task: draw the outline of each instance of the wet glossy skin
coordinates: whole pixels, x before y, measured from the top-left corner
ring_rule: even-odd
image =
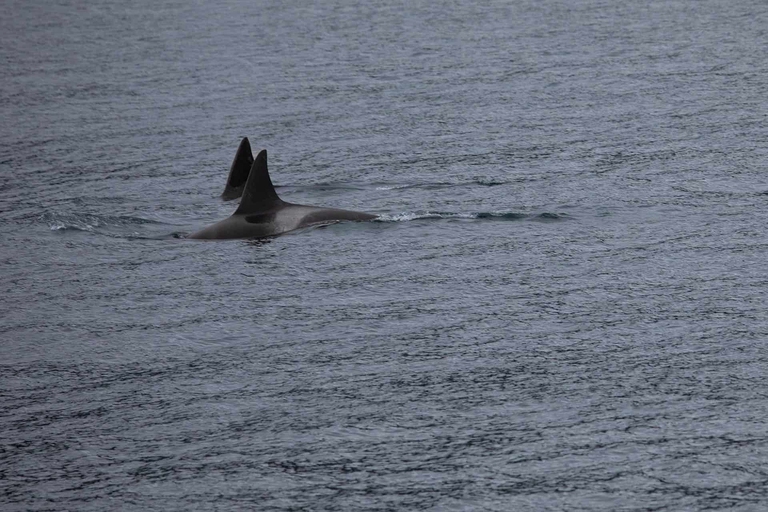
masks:
[[[308,226],[325,224],[342,221],[365,221],[373,219],[377,216],[366,213],[347,210],[298,205],[281,202],[282,204],[265,211],[246,214],[235,214],[230,217],[190,235],[188,238],[197,239],[221,239],[260,238],[278,235]]]
[[[225,189],[221,196],[223,200],[227,201],[239,198],[242,194],[249,175],[250,169],[254,161],[249,141],[247,137],[242,139],[231,165]]]

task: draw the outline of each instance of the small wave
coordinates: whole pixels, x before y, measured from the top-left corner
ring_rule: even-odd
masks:
[[[432,219],[488,220],[509,221],[529,220],[542,221],[553,221],[566,219],[567,215],[547,212],[533,215],[516,212],[486,212],[466,213],[444,212],[405,212],[397,214],[384,214],[379,216],[375,221],[384,222],[397,222]]]
[[[495,186],[504,185],[508,183],[504,181],[500,181],[489,179],[477,179],[473,182],[478,185],[490,187]]]
[[[477,218],[480,219],[508,220],[521,220],[529,217],[529,215],[513,212],[481,212],[477,214]]]
[[[363,190],[363,187],[350,184],[342,184],[329,182],[327,183],[305,184],[291,184],[275,185],[275,188],[294,190],[330,191],[341,190]]]
[[[711,196],[734,197],[750,197],[755,196],[768,195],[768,191],[740,190],[731,190],[723,189],[719,190],[707,189],[695,189],[690,187],[680,186],[671,186],[672,189],[689,194],[701,196]]]
[[[129,240],[152,241],[159,241],[181,239],[186,239],[190,233],[186,232],[172,232],[158,235],[141,235],[137,233],[122,235],[107,235],[115,238],[119,238]]]
[[[107,216],[87,214],[69,213],[46,212],[41,215],[36,216],[36,221],[41,222],[48,225],[51,231],[58,231],[65,232],[69,231],[99,233],[121,236],[126,235],[126,231],[130,231],[130,236],[138,235],[132,228],[148,225],[162,225],[162,222],[139,217],[125,216]]]
[[[53,231],[94,231],[93,226],[87,224],[79,226],[74,225],[60,224],[52,224],[49,228]]]
[[[458,186],[461,184],[444,182],[433,182],[431,183],[416,183],[404,184],[400,183],[396,184],[388,183],[380,183],[374,186],[374,190],[380,190],[384,191],[393,190],[420,189],[429,190],[447,188]]]
[[[374,220],[380,222],[399,222],[416,220],[429,219],[461,218],[466,218],[468,219],[475,218],[470,214],[441,213],[439,212],[401,212],[403,213],[389,215],[385,214],[380,215]]]
[[[536,215],[531,218],[534,220],[545,222],[554,221],[566,220],[570,218],[567,214],[561,213],[560,214],[556,213],[545,212]]]
[[[435,182],[427,183],[395,184],[381,183],[375,186],[375,190],[379,190],[386,191],[390,190],[419,189],[429,190],[458,187],[479,186],[490,187],[508,184],[508,182],[482,178],[476,178],[469,182],[464,181],[460,182]]]
[[[411,186],[407,185],[381,185],[375,187],[375,190],[380,190],[384,191],[393,190],[404,189],[411,188]]]

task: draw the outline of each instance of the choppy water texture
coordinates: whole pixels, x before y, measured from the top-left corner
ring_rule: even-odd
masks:
[[[0,4],[0,316],[0,508],[4,510],[762,510],[768,507],[767,267],[768,5],[757,0],[620,2],[607,0],[484,2],[155,2],[6,0]],[[264,242],[196,242],[183,236],[232,213],[236,204],[219,201],[230,162],[242,136],[269,152],[272,177],[285,200],[373,212],[380,220],[308,229]]]

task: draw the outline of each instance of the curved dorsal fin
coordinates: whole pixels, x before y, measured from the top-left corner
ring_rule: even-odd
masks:
[[[269,176],[267,165],[267,150],[262,150],[256,157],[250,170],[249,176],[244,188],[240,205],[234,214],[247,214],[265,211],[277,203],[282,203],[276,192]]]
[[[252,165],[254,161],[251,150],[251,146],[247,137],[242,139],[231,165],[230,170],[225,188],[222,194],[222,198],[226,200],[233,199],[240,197],[243,187],[247,180]]]

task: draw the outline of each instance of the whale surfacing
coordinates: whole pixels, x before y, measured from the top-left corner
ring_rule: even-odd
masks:
[[[226,239],[261,238],[274,236],[305,227],[342,221],[366,221],[376,218],[376,215],[354,211],[293,204],[285,202],[278,197],[270,178],[267,166],[267,152],[263,149],[254,160],[247,177],[242,193],[242,198],[239,206],[232,216],[187,236],[193,239]],[[250,154],[250,145],[245,138],[239,148],[230,173],[230,179],[243,149],[247,145],[247,153]]]
[[[241,196],[254,160],[248,138],[244,137],[241,142],[231,165],[230,170],[225,188],[221,196],[223,200],[227,201],[239,198]]]

